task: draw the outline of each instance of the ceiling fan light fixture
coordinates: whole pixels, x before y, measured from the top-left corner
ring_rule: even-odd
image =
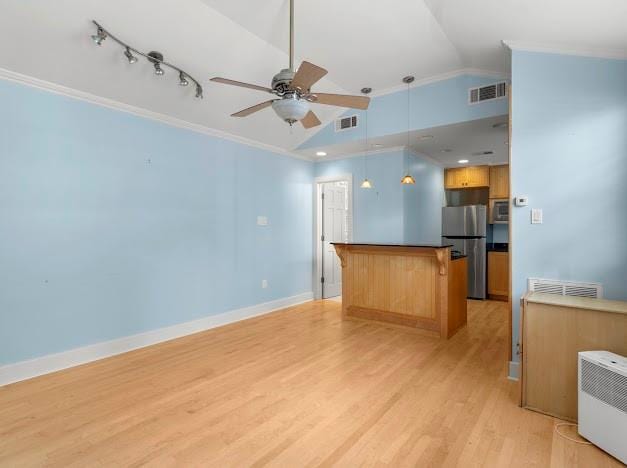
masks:
[[[292,126],[296,122],[301,120],[306,116],[310,109],[310,105],[308,101],[304,99],[300,99],[296,94],[291,95],[287,95],[281,99],[276,100],[272,103],[272,107],[277,115],[283,120]]]
[[[405,185],[411,185],[415,184],[415,179],[408,173],[401,179],[401,183]]]

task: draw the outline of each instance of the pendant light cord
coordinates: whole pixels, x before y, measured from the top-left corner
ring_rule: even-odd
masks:
[[[367,154],[369,146],[368,139],[368,109],[366,109],[365,117],[366,123],[365,121],[366,127],[366,140],[365,138],[366,145],[364,153],[364,178],[367,179]]]

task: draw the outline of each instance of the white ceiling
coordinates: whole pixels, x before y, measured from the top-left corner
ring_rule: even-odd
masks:
[[[208,82],[215,75],[266,85],[274,74],[288,65],[288,0],[125,0],[2,0],[0,19],[0,67],[9,70],[284,149],[293,149],[317,130],[287,127],[269,108],[245,119],[230,118],[229,114],[269,98],[263,93]],[[506,40],[627,55],[627,0],[389,0],[374,3],[361,0],[296,0],[296,62],[306,59],[328,69],[330,74],[314,88],[319,91],[356,93],[364,85],[379,91],[397,86],[401,77],[410,73],[421,79],[468,67],[496,73],[507,72],[508,62],[501,41]],[[121,38],[142,51],[157,50],[201,81],[206,93],[203,102],[193,99],[193,89],[178,88],[174,72],[158,79],[145,61],[129,67],[117,46],[108,41],[99,49],[88,38],[94,31],[90,19],[96,19]],[[325,125],[342,110],[315,104],[315,110]]]
[[[462,159],[467,159],[469,165],[498,164],[504,164],[508,162],[509,149],[508,144],[508,130],[506,125],[508,121],[508,115],[500,116],[415,131],[410,132],[410,147],[417,152],[427,156],[442,167],[455,167],[461,165],[457,162]],[[353,141],[326,148],[318,148],[303,150],[302,154],[321,160],[338,158],[348,155],[358,156],[363,155],[366,148],[365,143],[360,141]],[[368,142],[369,153],[382,152],[388,151],[392,148],[407,146],[407,132],[375,138]],[[316,157],[315,153],[322,149],[328,153],[326,157]],[[484,151],[493,151],[492,155],[479,155],[473,154]]]

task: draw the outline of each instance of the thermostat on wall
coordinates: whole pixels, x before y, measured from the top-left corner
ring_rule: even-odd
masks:
[[[515,198],[514,200],[515,206],[527,206],[528,204],[528,196],[520,196]]]

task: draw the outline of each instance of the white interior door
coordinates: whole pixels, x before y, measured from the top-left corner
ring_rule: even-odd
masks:
[[[323,266],[322,271],[323,275],[322,294],[323,299],[341,295],[341,263],[331,242],[348,242],[349,238],[348,227],[348,185],[346,181],[321,183],[322,203],[322,260]]]

